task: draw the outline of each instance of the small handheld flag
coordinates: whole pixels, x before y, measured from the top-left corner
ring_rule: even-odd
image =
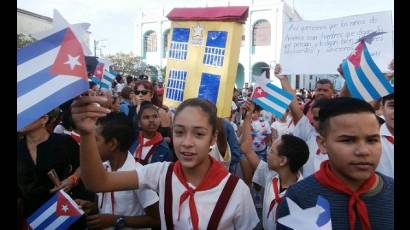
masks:
[[[371,57],[366,45],[366,42],[371,42],[373,37],[382,34],[373,32],[359,40],[359,43],[352,54],[348,56],[348,58],[343,61],[342,66],[343,71],[347,86],[353,97],[369,102],[380,98],[389,94],[393,93],[394,89],[384,75],[376,65]]]
[[[62,230],[66,229],[81,217],[84,213],[70,196],[62,190],[60,190],[42,206],[31,215],[27,220],[30,226],[33,230],[42,229],[55,229]]]
[[[100,84],[103,77],[105,71],[104,66],[104,64],[102,63],[98,63],[94,71],[94,75],[92,79],[96,84]]]
[[[276,86],[267,79],[263,71],[262,75],[256,78],[256,83],[255,88],[252,94],[252,99],[255,103],[259,105],[265,110],[270,112],[279,118],[283,116],[287,109],[293,98],[292,94]]]
[[[104,75],[101,81],[101,88],[111,89],[110,88],[112,87],[112,83],[115,78],[117,74],[115,71],[109,70],[110,71],[105,70]]]
[[[26,47],[17,50],[17,130],[20,130],[40,117],[66,101],[88,90],[88,81],[83,50],[81,44],[76,35],[72,30],[70,25],[66,22],[64,29],[58,31]],[[56,10],[54,15],[59,15]]]

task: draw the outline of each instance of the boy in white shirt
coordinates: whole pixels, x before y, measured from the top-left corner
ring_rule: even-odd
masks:
[[[251,147],[251,138],[249,125],[249,121],[244,121],[244,137],[242,140],[241,148],[249,162],[251,166],[255,171],[253,178],[253,182],[263,187],[265,187],[262,214],[263,226],[265,230],[276,230],[276,210],[282,198],[285,194],[287,189],[290,185],[294,184],[303,179],[302,175],[299,171],[302,166],[306,163],[309,153],[308,148],[305,142],[296,136],[285,134],[272,143],[270,150],[267,156],[267,162],[261,161]]]
[[[394,93],[382,98],[382,107],[383,115],[385,119],[385,123],[381,125],[380,130],[382,149],[381,158],[378,166],[375,171],[382,173],[387,176],[394,178]]]
[[[294,91],[291,87],[287,77],[284,75],[280,75],[281,67],[278,63],[275,68],[275,75],[280,81],[283,89],[293,94],[294,98],[289,106],[290,111],[292,116],[294,125],[293,134],[306,142],[309,148],[309,158],[307,162],[303,167],[302,173],[304,177],[310,176],[311,175],[320,169],[320,164],[324,161],[329,159],[326,153],[322,153],[320,150],[316,140],[319,135],[317,131],[318,127],[318,120],[320,107],[326,105],[329,100],[324,98],[319,100],[316,100],[312,108],[313,122],[313,126],[310,122],[307,116],[303,114],[303,111],[299,108]]]
[[[152,190],[148,189],[135,189],[137,190],[117,191],[98,193],[98,206],[99,214],[87,216],[88,227],[93,228],[100,228],[112,230],[117,229],[128,229],[126,230],[145,228],[159,228],[160,224],[158,205],[159,199],[158,195]],[[98,150],[105,168],[107,172],[134,170],[142,166],[140,163],[136,162],[133,156],[127,151],[133,140],[133,131],[129,121],[123,113],[109,113],[106,117],[98,119],[95,134]]]

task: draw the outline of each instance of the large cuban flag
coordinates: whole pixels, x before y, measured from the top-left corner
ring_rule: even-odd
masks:
[[[259,105],[265,110],[270,112],[279,118],[282,117],[291,102],[293,98],[292,94],[278,87],[271,82],[266,78],[265,71],[260,76],[255,78],[255,88],[252,95],[252,99],[255,103]]]
[[[27,220],[30,226],[34,230],[41,229],[45,229],[56,230],[54,229],[62,230],[66,229],[81,217],[84,213],[70,196],[62,190],[59,190],[56,194],[31,215]]]
[[[28,46],[17,51],[17,130],[20,130],[40,117],[66,101],[88,90],[88,81],[84,56],[82,45],[68,23],[66,23],[66,27]]]
[[[380,98],[389,94],[393,93],[394,89],[384,75],[376,65],[371,57],[365,42],[371,42],[374,36],[382,34],[384,32],[378,33],[374,32],[362,38],[352,54],[348,56],[348,58],[343,61],[342,66],[343,71],[347,86],[353,97],[369,102]]]

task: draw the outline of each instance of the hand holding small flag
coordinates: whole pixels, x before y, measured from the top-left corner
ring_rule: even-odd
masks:
[[[27,219],[27,221],[33,230],[40,229],[66,229],[80,218],[84,213],[72,199],[69,195],[62,190],[59,190],[57,193]]]

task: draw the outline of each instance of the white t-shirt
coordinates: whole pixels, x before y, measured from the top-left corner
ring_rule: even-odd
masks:
[[[145,215],[144,208],[145,208],[159,201],[157,193],[150,189],[136,189],[138,190],[118,191],[114,191],[114,213],[112,213],[112,207],[111,192],[97,193],[98,197],[98,206],[100,213],[104,213],[111,214],[129,216],[138,216]],[[127,158],[122,167],[116,171],[125,171],[134,170],[143,166],[140,163],[136,162],[132,155],[128,152]],[[103,163],[107,167],[107,171],[111,171],[110,163],[107,161]],[[133,228],[126,227],[125,230],[137,229]],[[114,226],[107,229],[113,230]],[[101,208],[101,203],[103,204]]]
[[[267,140],[266,139],[267,136],[272,133],[271,130],[269,122],[268,122],[261,117],[257,120],[252,121],[252,135],[253,139],[252,143],[252,147],[254,151],[261,151],[265,149],[266,149]]]
[[[252,229],[256,226],[259,221],[249,188],[242,180],[239,180],[232,194],[221,218],[218,229],[241,229],[245,230]],[[166,225],[164,213],[165,183],[166,173],[171,162],[156,162],[136,169],[138,176],[138,186],[141,188],[149,188],[158,192],[160,198],[159,205],[161,221],[161,229],[166,229]],[[208,190],[195,192],[195,199],[199,220],[198,225],[199,229],[206,229],[211,215],[218,199],[230,175],[229,173],[221,182],[218,186]],[[186,189],[173,172],[172,177],[172,192],[173,198],[172,205],[174,229],[193,229],[191,222],[188,199],[182,203],[181,208],[179,210],[179,198]],[[180,218],[178,221],[178,211],[180,210]]]
[[[276,130],[277,132],[277,136],[278,140],[283,134],[289,134],[293,132],[294,126],[294,125],[291,119],[286,119],[288,120],[284,123],[278,121],[278,120],[272,123],[271,128]]]
[[[388,139],[384,136],[392,136],[394,140],[394,137],[387,128],[386,123],[384,123],[380,128],[382,151],[380,159],[380,161],[377,168],[376,167],[376,171],[381,173],[387,176],[394,178],[394,144],[393,144],[387,140]]]
[[[115,92],[118,92],[116,93],[121,94],[122,89],[127,85],[124,83],[117,83],[115,87]]]
[[[262,110],[260,113],[260,114],[263,118],[263,119],[269,123],[270,125],[272,122],[272,117],[273,117],[272,113],[268,112],[270,111]]]
[[[303,167],[303,177],[307,177],[311,175],[320,169],[320,164],[324,161],[329,159],[327,154],[320,153],[319,147],[316,141],[318,134],[305,115],[304,114],[295,126],[293,131],[293,135],[298,137],[305,141],[309,148],[309,156],[308,160]]]
[[[279,205],[275,204],[268,217],[269,208],[271,203],[275,198],[275,194],[273,189],[272,182],[273,178],[277,177],[279,179],[279,176],[276,171],[270,170],[267,163],[263,161],[260,161],[255,171],[252,181],[257,184],[264,187],[264,195],[262,213],[263,226],[265,230],[276,230],[276,210]],[[285,190],[281,192],[278,187],[279,195],[282,199],[287,191]],[[299,173],[297,182],[303,179],[303,176]],[[280,185],[280,179],[277,184]]]

